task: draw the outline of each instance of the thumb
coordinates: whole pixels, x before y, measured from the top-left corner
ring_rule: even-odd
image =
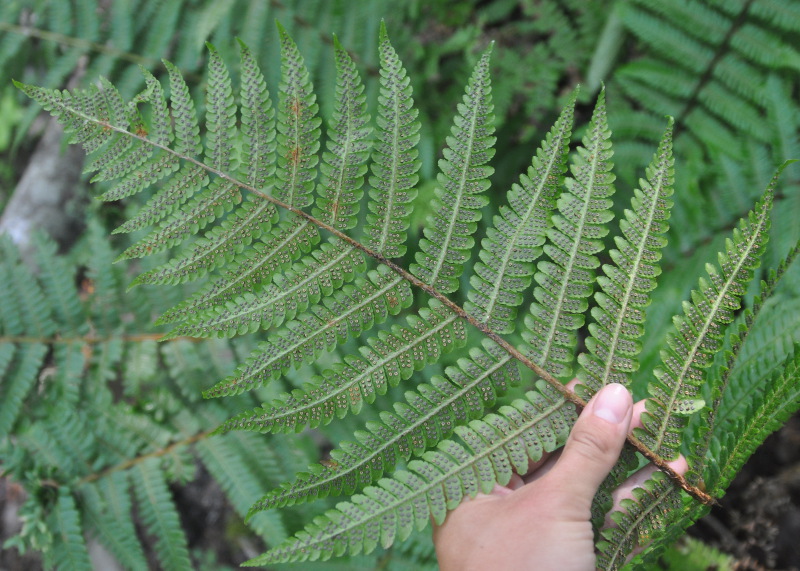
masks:
[[[576,422],[558,461],[549,475],[557,481],[569,482],[569,486],[573,490],[572,499],[582,507],[589,507],[597,490],[616,462],[622,449],[630,425],[633,405],[631,395],[623,385],[611,384],[602,388],[590,401]]]

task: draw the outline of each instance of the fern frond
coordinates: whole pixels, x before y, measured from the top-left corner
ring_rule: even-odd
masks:
[[[131,501],[127,472],[115,472],[95,483],[88,484],[80,488],[81,497],[84,503],[87,518],[105,546],[111,551],[120,563],[131,569],[147,569],[147,560],[141,545],[136,538],[136,530],[131,515]]]
[[[38,377],[38,373],[48,349],[47,345],[40,343],[27,343],[15,353],[13,344],[3,344],[4,348],[0,354],[0,361],[12,361],[13,354],[13,364],[3,377],[0,392],[0,436],[6,437],[12,429],[22,409],[24,399],[36,383]]]
[[[535,362],[559,377],[567,377],[571,369],[577,329],[583,325],[585,312],[595,279],[594,270],[600,264],[596,255],[602,248],[602,239],[608,231],[605,225],[613,218],[610,208],[614,177],[610,172],[612,165],[609,161],[613,153],[606,118],[605,94],[601,90],[589,127],[583,139],[583,147],[578,148],[578,163],[572,166],[573,178],[566,178],[566,188],[557,201],[557,214],[553,216],[554,227],[547,230],[548,244],[543,248],[551,261],[539,261],[534,278],[538,284],[534,291],[535,301],[525,319],[526,331],[522,334],[528,346],[523,350]]]
[[[178,161],[174,155],[152,145],[138,141],[130,146],[130,151],[124,154],[116,154],[117,149],[106,149],[99,160],[100,164],[107,163],[102,168],[97,169],[98,163],[91,163],[88,167],[99,171],[92,179],[93,182],[108,180],[123,179],[102,195],[101,199],[105,201],[119,200],[142,191],[177,169]],[[167,147],[174,140],[165,96],[160,82],[148,71],[142,68],[147,88],[130,102],[129,106],[135,110],[138,103],[148,103],[151,111],[150,132],[146,130],[137,111],[133,124],[136,129],[147,136],[157,145]],[[107,83],[103,83],[103,89],[100,93],[109,97],[107,105],[114,112],[112,105],[119,105],[117,90]],[[86,110],[87,117],[97,117],[103,120],[105,111],[101,108]],[[87,154],[100,149],[84,146]]]
[[[312,500],[330,495],[351,494],[376,480],[400,461],[407,461],[412,455],[420,455],[425,449],[450,436],[455,428],[484,414],[487,407],[494,403],[497,396],[519,382],[519,372],[515,362],[496,345],[486,342],[483,351],[475,348],[470,352],[470,359],[460,359],[457,367],[447,367],[447,379],[437,375],[432,378],[430,384],[420,384],[415,391],[406,392],[406,403],[395,403],[394,413],[382,412],[380,421],[367,422],[364,430],[355,431],[356,441],[345,442],[330,453],[335,462],[332,466],[312,465],[307,473],[298,475],[298,480],[273,490],[252,507],[250,513]]]
[[[692,445],[687,460],[690,467],[689,477],[699,479],[702,475],[707,489],[713,489],[718,477],[718,464],[707,456],[712,437],[720,425],[731,423],[729,417],[738,418],[745,415],[738,409],[750,407],[753,392],[761,392],[764,376],[774,376],[774,365],[784,361],[791,352],[798,313],[782,305],[780,315],[773,317],[774,312],[763,311],[789,267],[800,254],[799,241],[775,269],[771,270],[766,280],[761,282],[759,294],[755,298],[751,308],[747,308],[730,327],[724,344],[723,363],[711,371],[706,384],[710,386],[711,405],[705,409],[698,420],[700,425],[691,439]],[[767,323],[760,328],[756,325],[756,338],[745,344],[754,328],[754,324],[763,313]],[[748,353],[756,356],[757,363],[769,363],[765,367],[748,361]],[[722,427],[722,435],[728,434],[727,429]],[[737,381],[731,386],[731,379]],[[788,315],[788,324],[784,319]]]
[[[634,430],[638,437],[652,450],[669,460],[677,455],[680,444],[680,431],[686,426],[686,416],[702,405],[698,401],[698,393],[704,377],[703,370],[711,365],[715,353],[721,347],[723,328],[733,320],[734,312],[740,308],[740,299],[760,260],[764,245],[768,239],[769,215],[776,178],[772,180],[762,200],[727,241],[726,252],[718,254],[720,269],[708,264],[706,268],[710,279],[700,278],[699,289],[692,292],[691,302],[684,302],[684,316],[675,316],[675,328],[667,337],[668,348],[661,351],[663,367],[655,371],[655,378],[648,387],[651,397],[647,401],[647,412],[642,415],[643,428]]]
[[[469,292],[465,310],[499,333],[513,333],[517,307],[522,303],[522,292],[529,287],[533,273],[533,262],[540,256],[550,222],[549,214],[555,206],[557,196],[564,178],[576,96],[576,92],[563,110],[534,157],[526,175],[522,175],[518,184],[514,184],[508,194],[509,207],[500,207],[500,214],[495,216],[493,227],[488,229],[479,254],[481,261],[475,264],[474,274],[470,280],[473,290]]]
[[[407,282],[382,265],[367,274],[368,279],[360,278],[304,313],[297,321],[289,322],[282,330],[272,334],[272,340],[262,343],[250,358],[233,375],[203,393],[206,398],[235,394],[260,386],[304,362],[313,359],[324,350],[328,350],[345,339],[371,327],[375,323],[384,321],[389,313],[393,315],[411,303],[411,292]],[[236,331],[232,329],[221,332],[232,334]]]
[[[625,564],[628,556],[635,548],[647,544],[656,530],[667,529],[670,524],[682,510],[681,491],[659,470],[641,486],[633,489],[634,500],[622,500],[621,510],[613,512],[611,518],[617,526],[608,528],[601,533],[605,539],[598,544],[597,568],[610,571],[615,571]]]
[[[149,235],[127,249],[117,259],[121,260],[139,258],[165,250],[183,241],[188,235],[197,233],[241,201],[241,194],[237,186],[221,178],[216,178],[188,202],[179,213],[174,213]]]
[[[364,403],[371,404],[377,395],[385,394],[387,389],[410,377],[414,371],[438,360],[441,355],[463,345],[466,339],[466,332],[461,320],[440,303],[432,300],[429,309],[421,309],[418,315],[408,315],[406,328],[395,324],[390,331],[382,331],[366,340],[360,351],[362,356],[348,355],[345,362],[325,371],[321,377],[316,377],[302,388],[285,395],[250,412],[244,413],[226,422],[221,429],[243,428],[265,432],[292,432],[327,424],[335,417],[342,418],[350,411],[357,415]]]
[[[159,466],[160,458],[150,458],[141,462],[131,470],[131,477],[139,511],[143,522],[156,539],[155,548],[157,557],[165,569],[192,570],[192,566],[187,546],[186,538],[181,528],[179,518],[162,472]]]
[[[481,216],[480,209],[488,203],[488,198],[481,194],[490,186],[488,177],[494,172],[492,166],[485,166],[494,154],[493,120],[489,71],[490,47],[477,63],[470,79],[447,140],[444,156],[439,162],[440,171],[437,178],[436,198],[433,205],[433,213],[428,219],[419,243],[421,251],[416,254],[417,263],[410,266],[412,273],[442,293],[451,293],[458,289],[460,276],[474,244],[473,235]]]
[[[209,181],[206,171],[197,165],[188,164],[181,167],[177,174],[173,177],[140,209],[138,213],[116,229],[113,233],[126,233],[135,231],[154,224],[158,223],[184,204],[195,191],[207,185]]]
[[[34,238],[36,248],[34,254],[39,273],[38,277],[42,283],[44,297],[52,309],[52,318],[61,326],[63,331],[78,331],[85,322],[85,315],[83,305],[74,286],[75,280],[75,269],[71,267],[63,257],[57,254],[58,246],[54,241],[44,239],[43,235],[37,234]]]
[[[247,293],[222,307],[215,308],[190,320],[170,332],[164,339],[181,336],[206,337],[212,335],[232,336],[276,326],[302,312],[311,304],[331,298],[333,292],[354,279],[357,273],[365,271],[364,254],[333,237],[327,244],[314,251],[312,255],[302,259],[281,275],[276,276],[272,283],[256,294]]]
[[[281,45],[282,75],[279,91],[277,151],[278,161],[273,196],[284,203],[300,208],[309,206],[312,200],[311,195],[314,185],[318,155],[321,119],[317,116],[318,108],[307,69],[296,45],[282,26],[278,24]]]
[[[206,185],[208,181],[206,172],[194,163],[181,166],[181,172],[166,184],[141,208],[139,212],[114,231],[116,233],[127,233],[157,223],[184,203],[194,191]],[[164,64],[168,72],[170,83],[170,106],[174,123],[175,141],[175,150],[182,155],[197,158],[201,155],[202,148],[194,102],[190,95],[188,86],[178,68],[164,59]],[[131,145],[131,138],[120,136],[117,144]],[[90,171],[100,170],[93,162],[85,168]],[[130,120],[123,123],[118,121],[117,127],[127,128]],[[119,97],[119,93],[108,89],[109,96]],[[118,105],[123,105],[120,97]],[[96,161],[105,155],[100,155]]]
[[[712,453],[710,470],[715,491],[721,495],[741,469],[745,462],[770,434],[782,426],[790,416],[800,408],[800,345],[795,344],[794,349],[782,364],[778,365],[769,379],[761,383],[761,390],[751,392],[747,406],[735,417],[730,417],[715,430],[710,449]]]
[[[229,446],[227,440],[216,438],[209,438],[197,444],[197,450],[205,466],[219,483],[239,514],[245,516],[253,497],[263,492],[264,486],[250,468],[245,464],[243,455],[233,446]],[[248,525],[272,544],[285,540],[288,535],[283,522],[276,514],[263,513],[249,520]]]
[[[35,336],[42,339],[50,338],[57,329],[57,323],[53,318],[51,305],[42,287],[33,277],[31,272],[23,263],[10,240],[6,239],[0,241],[0,254],[5,260],[5,275],[0,274],[0,283],[3,287],[5,308],[3,317],[9,320],[3,324],[9,328],[7,333],[17,332]]]
[[[406,253],[406,233],[412,208],[411,204],[417,194],[416,185],[418,178],[417,173],[421,164],[416,147],[419,140],[420,124],[412,97],[412,88],[407,73],[389,40],[384,22],[381,22],[379,50],[381,66],[380,73],[380,95],[378,99],[377,139],[372,157],[368,210],[365,232],[367,245],[386,258],[398,258]]]
[[[367,168],[365,163],[369,153],[367,139],[372,129],[368,126],[369,116],[366,111],[366,98],[363,94],[364,88],[353,61],[334,36],[337,77],[336,96],[337,106],[333,114],[333,124],[328,131],[328,151],[322,153],[321,178],[316,206],[313,211],[315,217],[335,228],[344,230],[356,227],[359,202],[363,193],[362,186]]]
[[[165,313],[159,318],[158,323],[167,323],[183,320],[192,315],[197,315],[220,305],[223,306],[248,292],[255,293],[262,284],[271,282],[276,273],[289,268],[290,264],[319,242],[320,236],[317,228],[307,221],[293,217],[276,226],[269,239],[262,242],[256,242],[235,257],[229,270]],[[177,283],[175,278],[168,279],[159,272],[149,273],[154,283]]]
[[[244,248],[263,235],[269,236],[270,229],[278,220],[278,214],[274,206],[261,196],[249,194],[242,206],[227,216],[225,220],[181,252],[176,260],[138,276],[132,285],[143,283],[176,283],[196,278],[220,264],[228,263]],[[263,74],[246,46],[240,42],[242,64],[241,91],[241,127],[242,147],[240,152],[239,175],[250,187],[265,191],[272,183],[275,170],[275,125],[274,114]],[[209,68],[219,75],[214,84],[209,83],[209,107],[224,107],[224,111],[209,109],[206,128],[213,134],[212,128],[219,130],[217,114],[225,112],[225,143],[217,142],[217,136],[209,136],[208,161],[212,166],[219,162],[219,151],[210,145],[220,145],[228,149],[232,144],[231,134],[235,132],[235,125],[231,125],[232,96],[230,92],[230,82],[217,52],[212,47]],[[187,135],[193,135],[197,124],[183,118],[191,115],[182,85],[178,84],[178,101],[172,104],[177,133],[180,120]],[[223,89],[215,88],[218,83]]]
[[[574,408],[560,396],[545,388],[546,395],[539,392],[528,392],[525,399],[517,399],[511,406],[501,407],[497,413],[455,429],[464,444],[449,440],[441,441],[436,448],[410,463],[407,471],[400,471],[352,497],[352,501],[339,503],[336,508],[317,518],[295,537],[261,556],[244,564],[252,566],[288,561],[327,559],[348,551],[353,554],[368,553],[379,545],[388,546],[396,539],[405,539],[414,528],[422,529],[433,519],[437,524],[443,521],[448,509],[452,509],[466,497],[473,497],[480,491],[488,493],[495,483],[506,484],[514,471],[525,472],[530,459],[538,459],[546,451],[551,451],[564,442],[568,433],[568,427],[574,418]]]
[[[630,386],[631,374],[637,370],[640,347],[637,339],[644,334],[644,311],[650,301],[649,294],[656,286],[656,279],[661,270],[657,264],[667,240],[663,237],[669,227],[667,221],[672,203],[669,198],[672,194],[674,160],[672,156],[672,119],[658,149],[647,171],[647,181],[641,180],[641,190],[637,190],[630,209],[625,211],[625,219],[620,222],[622,235],[615,238],[617,249],[611,250],[609,255],[615,263],[603,265],[604,276],[596,278],[601,289],[594,296],[597,306],[590,311],[595,321],[589,325],[590,337],[585,341],[589,352],[579,355],[578,360],[582,367],[580,394],[586,400],[607,384],[615,382]]]
[[[273,205],[261,197],[248,195],[241,206],[231,213],[220,223],[180,252],[177,259],[171,261],[161,267],[153,269],[138,276],[130,285],[165,283],[179,283],[195,279],[214,269],[231,261],[240,252],[264,234],[270,236],[269,230],[278,220],[278,214]],[[141,246],[132,251],[142,251]],[[147,253],[147,244],[143,250]]]
[[[57,535],[53,545],[52,552],[48,557],[52,565],[62,569],[67,569],[79,571],[91,571],[93,568],[83,536],[80,514],[70,490],[62,487],[58,493],[58,500],[52,515],[52,527]]]

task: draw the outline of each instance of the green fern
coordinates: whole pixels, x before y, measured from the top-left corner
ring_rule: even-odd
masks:
[[[369,153],[366,99],[353,61],[335,40],[336,94],[325,152],[320,153],[321,124],[316,96],[298,48],[281,27],[282,73],[274,132],[265,81],[243,44],[240,104],[234,102],[233,82],[219,52],[211,45],[205,120],[207,135],[200,158],[191,101],[175,67],[171,66],[170,106],[157,80],[145,71],[145,89],[126,105],[109,82],[81,91],[63,92],[16,84],[63,122],[74,139],[94,154],[101,178],[119,178],[116,189],[144,190],[139,180],[156,171],[179,207],[161,208],[173,198],[159,193],[144,212],[158,227],[126,251],[124,257],[140,257],[183,243],[180,256],[138,281],[180,283],[214,271],[211,283],[180,302],[161,319],[178,325],[161,339],[175,344],[178,337],[225,338],[268,330],[268,335],[237,370],[203,394],[209,397],[267,393],[273,400],[222,423],[217,433],[238,429],[280,433],[320,426],[349,413],[370,413],[372,418],[322,464],[267,494],[247,513],[283,540],[285,527],[267,524],[263,510],[336,494],[355,494],[250,565],[372,552],[443,517],[463,499],[502,483],[565,441],[581,399],[563,388],[577,362],[584,397],[613,381],[630,384],[639,364],[640,345],[670,212],[673,172],[671,120],[639,190],[632,200],[599,276],[613,213],[612,149],[603,90],[566,178],[566,166],[575,96],[567,105],[487,233],[474,266],[468,262],[489,186],[494,146],[489,48],[476,63],[446,142],[431,210],[409,272],[389,259],[403,255],[417,170],[418,123],[405,70],[382,28],[379,47],[381,82],[363,240],[341,232],[357,227]],[[705,405],[700,389],[757,266],[769,229],[774,180],[753,212],[735,231],[677,318],[663,354],[664,365],[650,385],[647,412],[632,444],[662,468],[678,453],[682,437],[692,446],[717,429],[706,414],[692,427],[686,419]],[[707,495],[686,480],[657,473],[625,508],[600,544],[602,566],[617,569],[638,546],[655,537],[657,547],[702,513]],[[130,469],[145,523],[160,534],[156,547],[163,564],[179,568],[188,562],[157,460],[151,457]],[[744,453],[721,453],[727,476],[784,417],[797,393],[796,360],[792,357],[766,379],[770,387],[733,432],[747,441]],[[32,437],[42,450],[70,450],[53,462],[78,469],[74,458],[86,458],[93,448],[76,417],[68,441],[40,426]],[[223,461],[232,448],[204,443],[201,452],[240,508],[242,490],[254,488],[250,478],[238,482]],[[433,374],[409,387],[402,403],[393,387],[433,362],[444,364],[444,376]],[[321,374],[306,374],[292,393],[273,385],[318,360]],[[512,332],[530,282],[536,282],[521,338],[499,336]],[[170,432],[145,420],[138,429],[146,438],[167,443]],[[464,276],[472,286],[465,310],[445,295],[458,291]],[[591,307],[587,352],[577,356],[578,334]],[[526,397],[498,407],[497,398],[521,383]],[[392,389],[394,412],[369,406]],[[164,468],[179,475],[189,462],[178,453]],[[22,304],[29,312],[44,304],[34,289]],[[471,340],[469,351],[443,360],[442,355]],[[3,314],[12,330],[20,319],[10,307]],[[611,487],[626,474],[625,460],[608,483]],[[31,322],[42,331],[55,331],[44,317]],[[521,364],[541,378],[533,386]],[[434,298],[415,305],[414,292]],[[407,310],[402,326],[389,318]]]
[[[205,440],[212,429],[238,409],[212,401],[207,408],[198,397],[210,369],[196,367],[201,363],[218,363],[217,375],[231,371],[233,346],[223,340],[213,340],[202,346],[182,340],[158,345],[153,334],[142,334],[144,324],[174,301],[175,295],[156,300],[144,298],[135,312],[120,311],[126,277],[121,268],[111,269],[114,256],[103,232],[95,223],[84,243],[69,257],[57,256],[55,243],[38,237],[34,258],[41,271],[34,276],[7,241],[3,242],[0,264],[0,276],[17,276],[17,281],[4,282],[6,294],[0,303],[0,365],[5,369],[0,384],[0,417],[8,428],[0,437],[3,473],[25,487],[29,496],[20,513],[28,526],[6,546],[43,551],[46,565],[90,570],[84,537],[96,537],[122,564],[133,569],[147,567],[145,552],[157,547],[145,538],[163,537],[156,550],[170,566],[186,563],[188,539],[177,518],[178,509],[165,484],[180,485],[201,465],[212,475],[241,516],[245,515],[251,501],[267,492],[269,482],[275,486],[313,458],[298,450],[293,464],[280,442],[242,441],[245,434],[232,434],[221,439]],[[289,521],[275,513],[262,513],[251,519],[250,529],[266,541],[276,543],[286,538]],[[21,311],[20,296],[39,296],[39,305],[29,321]],[[82,284],[75,280],[79,266],[87,276]],[[144,472],[133,477],[142,462],[149,462]],[[39,384],[48,390],[32,390]]]

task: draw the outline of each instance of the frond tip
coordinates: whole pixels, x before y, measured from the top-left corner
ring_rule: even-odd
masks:
[[[488,203],[488,198],[482,194],[490,185],[488,178],[493,172],[493,168],[485,165],[494,156],[493,118],[489,66],[490,48],[483,55],[473,71],[447,140],[444,156],[439,162],[440,172],[437,178],[436,199],[433,206],[434,212],[428,219],[416,258],[417,263],[411,265],[411,271],[424,282],[445,294],[458,290],[460,275],[474,245],[473,235],[481,216],[480,210]]]

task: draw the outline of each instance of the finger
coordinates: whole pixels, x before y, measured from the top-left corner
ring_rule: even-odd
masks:
[[[576,422],[559,459],[547,476],[561,481],[570,482],[574,500],[582,506],[590,506],[592,499],[598,488],[616,462],[626,438],[631,419],[632,409],[632,397],[624,386],[617,384],[610,384],[600,390],[590,401]]]

